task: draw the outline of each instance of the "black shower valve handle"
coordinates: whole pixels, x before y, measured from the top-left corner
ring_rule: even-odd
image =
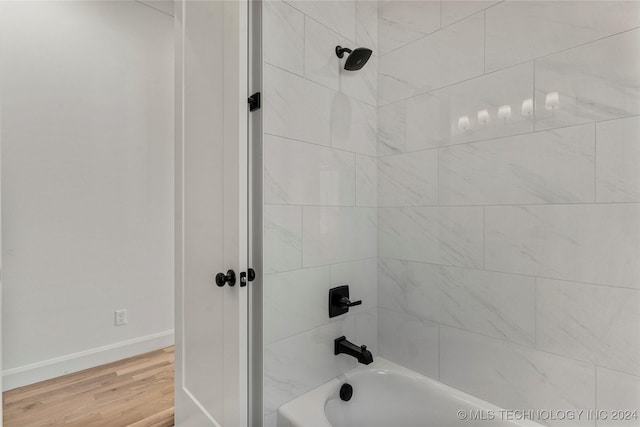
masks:
[[[343,298],[340,298],[339,302],[342,307],[350,307],[357,306],[362,304],[362,300],[359,300],[352,302],[346,297],[341,297]]]
[[[350,302],[349,295],[349,285],[342,285],[329,289],[329,294],[328,303],[329,319],[347,313],[350,307],[357,306],[362,304],[361,300]]]

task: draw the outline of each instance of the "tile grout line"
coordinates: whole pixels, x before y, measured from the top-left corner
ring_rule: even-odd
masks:
[[[305,208],[304,210],[304,205],[300,205],[301,228],[301,241],[300,262],[300,270],[304,269],[304,234],[305,236],[304,229],[304,214]]]
[[[441,324],[437,321],[438,335],[438,380],[439,382],[442,376],[442,342],[441,338],[442,332]]]
[[[358,184],[357,186],[358,180],[358,156],[356,153],[354,156],[354,206],[352,207],[358,207],[358,193],[359,195],[358,188]]]
[[[377,206],[377,208],[390,209],[416,209],[459,208],[478,208],[482,207],[501,208],[547,207],[570,206],[593,206],[622,205],[620,206],[631,205],[640,205],[640,201],[626,202],[602,202],[596,203],[590,202],[565,202],[543,203],[506,203],[484,204],[451,204],[413,205]],[[309,204],[302,204],[305,206],[324,207],[346,208],[355,207],[352,205],[331,205]],[[357,208],[376,208],[376,206],[354,206]],[[268,205],[289,205],[285,203],[268,203]],[[291,205],[298,205],[301,203],[293,203]]]
[[[324,328],[328,326],[343,323],[348,320],[354,319],[354,327],[355,325],[355,318],[358,313],[364,312],[364,310],[361,311],[350,313],[345,313],[342,318],[338,319],[329,319],[324,321],[320,324],[306,328],[302,330],[275,340],[268,343],[264,344],[264,348],[265,347],[280,343],[283,341],[303,335],[309,333],[311,333],[321,328]]]
[[[486,10],[484,10],[483,13],[483,76],[486,72],[486,22]]]
[[[594,123],[594,147],[593,145],[594,153],[594,180],[593,197],[594,203],[598,203],[599,200],[598,195],[598,167],[597,169],[598,161],[598,153],[597,149],[598,145],[598,136],[597,127],[598,129],[597,123]]]
[[[271,276],[283,274],[288,274],[297,272],[305,270],[309,270],[320,269],[347,264],[368,261],[372,261],[378,259],[374,256],[371,256],[363,258],[359,258],[343,261],[337,261],[329,263],[309,266],[287,270],[283,270],[266,273],[265,276]]]
[[[640,381],[640,376],[636,373],[629,373],[631,372],[621,370],[617,368],[613,368],[600,365],[596,363],[590,362],[586,362],[589,363],[593,363],[596,368],[599,368],[615,372],[615,373],[622,374],[633,377],[639,381]]]
[[[334,33],[343,38],[347,41],[351,43],[356,44],[356,39],[352,40],[348,37],[341,33],[329,27],[314,17],[304,12],[291,3],[295,3],[288,0],[283,0],[283,3],[286,3],[290,7],[294,9],[301,14],[306,17],[312,20]]]
[[[486,270],[486,206],[482,206],[483,220],[483,270],[487,271]]]
[[[422,316],[391,308],[378,306],[379,309],[404,316],[411,319],[415,319],[422,322],[428,322],[442,328],[447,328],[459,331],[489,340],[493,340],[499,342],[500,344],[519,348],[520,349],[532,350],[546,355],[555,357],[585,365],[593,365],[596,369],[599,367],[621,374],[640,379],[640,376],[618,369],[598,365],[588,360],[575,358],[564,354],[538,348],[532,343],[526,344],[521,342],[509,340],[502,337],[495,336],[454,325],[426,318]]]
[[[589,122],[579,123],[537,130],[529,130],[501,136],[496,136],[480,139],[463,142],[458,142],[431,147],[415,149],[411,151],[382,155],[378,158],[385,159],[411,153],[415,153],[438,149],[444,149],[463,146],[471,144],[477,144],[509,139],[517,137],[521,137],[533,134],[541,134],[547,132],[552,133],[559,130],[565,130],[571,128],[575,128],[605,122],[625,119],[639,117],[638,115],[633,115],[629,116],[623,116],[610,119],[593,122]],[[308,142],[306,143],[324,146],[322,144]],[[282,137],[278,135],[271,135],[274,136],[289,139],[289,137]],[[303,143],[307,141],[299,141]],[[344,149],[339,150],[346,151]]]
[[[478,335],[499,341],[503,343],[514,346],[531,350],[548,355],[559,358],[585,365],[590,365],[597,366],[590,361],[585,359],[580,359],[576,358],[563,354],[533,347],[520,343],[506,340],[488,335],[465,329],[459,328],[460,327],[445,325],[448,327],[464,331],[468,333]],[[614,371],[629,375],[632,375],[623,371],[619,371],[614,369],[606,368]]]
[[[409,46],[414,43],[426,38],[450,27],[460,23],[475,16],[485,12],[486,10],[498,5],[503,2],[498,2],[487,7],[481,10],[479,10],[469,15],[467,15],[455,21],[451,22],[444,26],[440,24],[439,28],[436,29],[428,33],[426,33],[417,38],[406,43],[400,46],[394,48],[379,55],[378,58],[381,58],[396,51],[400,50]],[[442,8],[440,8],[440,15],[442,15]],[[447,0],[440,0],[445,1]]]
[[[536,61],[535,58],[532,62],[532,68],[533,72],[532,81],[532,97],[533,109],[532,113],[533,123],[533,133],[537,132],[536,131],[537,123],[538,125],[536,118],[536,83]]]
[[[343,92],[339,89],[333,88],[317,81],[295,72],[287,69],[279,65],[264,61],[264,64],[281,71],[304,80],[304,81],[329,91],[334,95],[338,93],[345,96],[351,100],[357,102],[364,104],[372,108],[377,108],[377,104],[375,105],[365,100],[360,97],[354,96]],[[303,60],[303,69],[306,68],[305,62]],[[303,70],[304,73],[307,70]]]
[[[441,171],[440,163],[441,161],[441,153],[440,146],[437,151],[437,156],[436,169],[437,167],[436,176],[436,183],[437,187],[436,192],[436,204],[437,206],[441,206],[441,193],[440,195],[441,189],[441,175],[440,177]]]
[[[354,1],[354,7],[355,11],[354,16],[354,28],[355,32],[354,37],[355,44],[357,45],[359,44],[358,35],[358,31],[359,27],[358,22],[358,0]]]
[[[402,150],[403,150],[401,154],[406,153],[407,151],[407,125],[406,127],[407,119],[407,104],[405,101],[402,106],[402,113],[403,135],[403,143]]]
[[[595,411],[599,410],[598,403],[598,367],[595,363],[594,366],[594,397],[594,401]],[[596,427],[600,426],[600,420],[596,417],[595,423]]]
[[[538,277],[534,277],[534,337],[533,344],[535,349],[538,349]]]
[[[366,156],[372,158],[376,158],[375,156],[370,154],[357,151],[351,151],[343,148],[326,145],[314,142],[306,141],[287,136],[284,136],[272,133],[264,132],[264,135],[277,138],[282,139],[289,141],[293,141],[298,143],[310,145],[321,148],[325,148],[329,150],[333,150],[349,154],[358,154]]]
[[[171,19],[174,19],[174,14],[169,13],[154,6],[146,2],[138,0],[135,0],[135,3],[139,5],[145,6],[155,11],[171,17]]]
[[[489,71],[482,74],[475,75],[460,81],[445,85],[399,99],[388,102],[378,106],[385,106],[393,104],[397,102],[405,101],[417,97],[431,93],[457,85],[478,78],[500,72],[526,63],[535,61],[573,49],[586,46],[586,45],[598,42],[630,32],[640,30],[640,25],[623,31],[605,36],[604,37],[587,42],[574,46],[540,56],[532,58]]]
[[[496,274],[505,275],[511,275],[533,279],[537,278],[555,281],[566,282],[576,285],[587,286],[593,286],[605,288],[617,289],[623,291],[629,291],[637,293],[640,297],[640,288],[633,288],[626,286],[622,286],[598,283],[551,277],[512,272],[489,269],[483,269],[479,267],[475,267],[440,263],[393,257],[383,256],[381,259],[397,261],[407,263],[420,264],[466,270],[477,271],[483,271]]]

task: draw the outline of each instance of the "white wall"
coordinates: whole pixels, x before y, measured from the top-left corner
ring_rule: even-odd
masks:
[[[640,409],[640,123],[640,2],[468,2],[379,2],[379,44],[385,51],[379,60],[378,90],[379,96],[379,273],[378,354],[508,409],[614,409]],[[521,114],[524,100],[536,99],[532,115]],[[553,110],[546,103],[548,93],[559,93],[559,105]],[[511,117],[499,119],[498,108],[511,105]],[[487,109],[492,121],[479,124],[478,112]],[[457,126],[461,116],[470,118],[466,131]],[[584,425],[595,425],[583,416]]]
[[[336,58],[335,46],[365,46],[375,50],[376,3],[369,1],[267,1],[263,3],[264,107],[264,257],[264,390],[266,423],[271,426],[275,421],[275,410],[284,403],[354,366],[357,362],[347,355],[333,356],[333,340],[344,334],[354,342],[368,345],[374,352],[376,345],[376,234],[377,222],[376,197],[376,58],[372,57],[362,70],[354,72],[343,71],[344,60]],[[349,283],[353,299],[363,299],[363,305],[352,309],[348,315],[329,320],[327,303],[329,288]]]
[[[3,304],[3,369],[5,389],[172,343],[173,337],[173,17],[139,2],[96,2],[5,2],[2,19],[2,210]],[[115,309],[128,309],[128,325],[114,326]]]

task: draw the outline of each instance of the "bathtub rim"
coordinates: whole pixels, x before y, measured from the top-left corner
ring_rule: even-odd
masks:
[[[277,427],[294,427],[298,426],[313,427],[332,427],[326,415],[325,407],[329,399],[338,397],[338,390],[342,384],[355,376],[359,376],[369,372],[379,374],[389,372],[396,373],[414,380],[424,381],[442,392],[464,400],[477,407],[486,411],[500,411],[505,409],[441,382],[394,363],[376,355],[373,364],[358,366],[324,383],[283,405],[277,410]],[[529,420],[512,421],[514,427],[544,427],[540,424]]]

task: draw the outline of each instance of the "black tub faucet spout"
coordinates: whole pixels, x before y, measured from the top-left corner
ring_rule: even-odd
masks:
[[[347,340],[345,336],[337,338],[334,342],[334,354],[336,355],[344,353],[354,357],[359,361],[357,362],[367,365],[373,362],[373,357],[370,351],[368,351],[366,345],[358,346]]]

